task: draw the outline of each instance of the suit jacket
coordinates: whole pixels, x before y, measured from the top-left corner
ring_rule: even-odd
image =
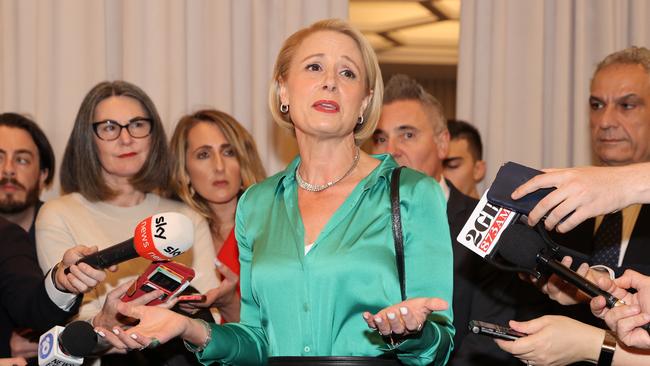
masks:
[[[476,286],[474,282],[476,277],[477,265],[482,265],[480,257],[464,247],[456,241],[456,238],[478,202],[478,200],[465,195],[456,189],[450,181],[446,180],[449,190],[449,198],[447,204],[447,214],[452,243],[454,259],[454,287],[453,298],[454,324],[456,331],[454,338],[455,350],[460,345],[462,341],[468,333],[468,325],[471,306],[471,301],[469,301]]]
[[[483,260],[477,255],[457,242],[456,238],[479,201],[464,195],[447,180],[450,191],[447,210],[454,255],[454,284],[453,305],[456,334],[454,338],[454,349],[449,364],[450,366],[493,365],[520,365],[521,361],[499,348],[494,341],[484,336],[470,334],[468,324],[470,320],[482,320],[506,326],[510,319],[528,320],[544,314],[550,301],[534,287],[520,280],[515,273],[502,271]]]
[[[620,268],[613,268],[617,276],[621,275],[626,269],[632,269],[650,276],[650,205],[642,205],[642,206],[636,221]],[[552,234],[554,240],[560,244],[583,253],[590,257],[595,250],[593,241],[595,228],[595,219],[591,218],[582,223],[571,231],[565,234]]]
[[[62,310],[50,300],[45,289],[43,275],[37,261],[34,246],[29,240],[28,234],[19,226],[0,217],[0,279],[0,357],[10,357],[9,338],[14,327],[27,327],[32,328],[40,334],[57,324],[64,324],[66,319],[72,314]]]

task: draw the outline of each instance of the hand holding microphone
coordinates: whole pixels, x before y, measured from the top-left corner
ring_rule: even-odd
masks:
[[[593,298],[590,304],[594,315],[605,320],[608,326],[617,333],[618,339],[628,346],[646,349],[650,349],[650,277],[641,274],[632,270],[627,270],[623,275],[613,280],[602,280],[598,282],[599,286],[604,290],[612,292],[623,299],[628,306],[617,307],[611,309],[607,308],[605,302],[602,298],[598,297]],[[630,292],[629,289],[635,289],[635,292]]]
[[[175,212],[166,212],[149,217],[143,220],[136,226],[133,237],[125,241],[84,257],[75,264],[85,263],[96,269],[105,269],[117,264],[137,257],[141,257],[153,261],[168,260],[185,252],[192,246],[194,238],[194,228],[190,219],[185,215]],[[70,269],[66,268],[65,274],[69,273]]]
[[[531,272],[540,272],[552,273],[575,286],[586,294],[592,297],[601,296],[605,298],[608,307],[612,307],[624,304],[617,298],[613,295],[601,289],[597,285],[558,262],[552,250],[537,232],[530,228],[521,224],[514,224],[506,230],[502,236],[499,250],[499,254],[507,261]]]
[[[97,252],[97,247],[88,247],[79,245],[67,250],[64,254],[61,264],[51,269],[55,272],[53,275],[55,286],[60,290],[76,294],[85,293],[89,291],[99,283],[105,280],[107,274],[102,270],[96,269],[86,264],[75,265],[84,257]],[[112,266],[107,270],[115,271],[118,267]],[[61,266],[66,267],[65,271],[60,268]]]

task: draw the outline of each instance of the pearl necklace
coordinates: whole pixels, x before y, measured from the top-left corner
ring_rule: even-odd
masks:
[[[357,165],[359,160],[360,150],[357,146],[353,161],[351,166],[345,174],[336,179],[332,181],[327,182],[323,185],[313,184],[306,182],[300,175],[299,170],[300,164],[297,165],[295,176],[299,186],[303,189],[307,191],[314,192],[320,192],[336,184],[351,174],[351,173]]]

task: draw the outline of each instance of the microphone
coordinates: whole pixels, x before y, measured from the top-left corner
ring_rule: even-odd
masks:
[[[483,195],[463,227],[456,239],[459,243],[483,258],[489,260],[497,253],[498,243],[502,234],[510,224],[512,222],[517,220],[520,215],[513,211],[493,203],[489,202],[487,198],[489,189]]]
[[[91,325],[84,321],[76,321],[67,325],[65,328],[61,326],[55,326],[39,338],[38,355],[38,366],[59,366],[64,365],[75,366],[83,364],[83,357],[90,355],[97,344],[97,337]]]
[[[166,212],[149,217],[143,220],[136,226],[133,237],[120,243],[94,253],[79,260],[76,264],[86,263],[97,269],[103,269],[139,256],[152,261],[166,261],[185,252],[192,246],[194,238],[194,229],[191,220],[185,215],[175,212]],[[65,268],[65,273],[69,274],[69,268]]]
[[[498,260],[499,242],[503,233],[519,222],[525,222],[526,217],[522,214],[493,202],[489,200],[490,192],[489,188],[484,194],[456,238],[457,242],[469,249],[502,270],[526,272],[537,275],[527,268],[504,263]],[[554,247],[557,260],[568,255],[580,262],[588,262],[589,258],[585,254],[559,245],[553,242],[543,226],[537,225],[539,233],[548,246]]]
[[[553,248],[550,248],[540,235],[533,230],[523,225],[516,224],[507,229],[501,237],[501,245],[499,251],[501,257],[509,262],[538,273],[540,268],[546,273],[553,273],[570,283],[591,297],[602,296],[606,299],[608,309],[625,303],[611,294],[599,288],[596,284],[581,276],[572,270],[564,266],[555,258],[557,255]]]
[[[552,253],[557,253],[557,248],[550,248],[540,235],[525,225],[515,224],[510,227],[503,235],[499,254],[506,260],[522,267],[539,273],[538,268],[541,268],[547,272],[552,272],[573,285],[586,294],[592,297],[601,296],[605,298],[607,307],[611,309],[616,306],[626,305],[624,301],[620,300],[610,293],[599,288],[596,284],[581,276],[572,270],[564,266],[553,257]],[[650,333],[650,322],[640,327]]]

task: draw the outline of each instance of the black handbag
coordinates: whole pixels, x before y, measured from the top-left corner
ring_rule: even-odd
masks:
[[[403,365],[395,358],[367,357],[338,356],[316,357],[309,357],[297,356],[295,357],[270,357],[268,360],[268,365],[273,365],[308,366],[396,366]]]
[[[391,207],[392,227],[396,257],[396,262],[400,286],[402,301],[406,300],[405,273],[402,225],[401,221],[400,198],[399,190],[400,174],[403,167],[398,167],[393,170],[391,178],[391,187],[390,191]]]
[[[390,353],[385,355],[377,357],[362,357],[340,356],[315,357],[297,356],[270,357],[268,360],[268,365],[288,365],[298,366],[302,365],[321,366],[398,366],[403,365],[394,355]],[[393,170],[391,178],[390,192],[391,206],[391,220],[396,256],[396,261],[398,272],[402,300],[406,300],[405,277],[402,229],[400,207],[399,182],[402,167],[398,167]]]

